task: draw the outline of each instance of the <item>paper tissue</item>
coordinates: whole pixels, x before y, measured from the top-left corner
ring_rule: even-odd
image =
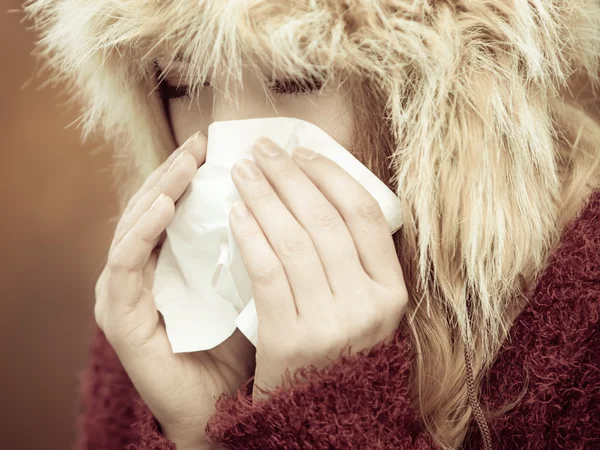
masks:
[[[241,158],[252,159],[252,145],[259,136],[267,136],[290,154],[296,146],[304,146],[333,160],[365,187],[378,202],[387,220],[391,234],[403,224],[400,200],[391,190],[347,150],[316,125],[296,118],[275,117],[266,118],[214,122],[209,126],[206,161],[198,170],[196,176],[178,203],[173,221],[167,228],[167,237],[161,249],[156,269],[153,290],[157,307],[164,318],[167,334],[174,352],[190,352],[211,349],[223,342],[238,328],[256,346],[258,324],[250,280],[229,227],[229,216],[232,205],[240,196],[231,178],[231,167]]]

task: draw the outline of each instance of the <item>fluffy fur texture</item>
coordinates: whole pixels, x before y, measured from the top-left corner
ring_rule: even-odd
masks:
[[[465,384],[465,350],[471,353],[474,374],[482,374],[494,359],[512,321],[507,313],[523,292],[522,279],[534,280],[543,268],[564,224],[572,218],[588,183],[597,183],[600,166],[600,127],[576,101],[563,98],[574,73],[586,83],[598,82],[600,54],[600,3],[596,0],[311,0],[301,1],[105,0],[37,0],[25,4],[41,33],[40,49],[58,75],[69,77],[73,96],[83,102],[81,122],[85,134],[97,129],[115,142],[119,164],[128,170],[124,200],[173,147],[157,95],[151,95],[156,85],[153,60],[181,58],[190,64],[184,80],[197,90],[208,79],[225,92],[240,82],[242,64],[268,81],[285,76],[310,76],[327,81],[334,73],[365,82],[356,96],[382,115],[366,117],[368,151],[378,156],[366,158],[373,170],[396,189],[405,206],[407,222],[396,239],[412,297],[406,319],[418,355],[412,383],[421,418],[442,446],[456,447],[464,437],[470,417]],[[373,136],[384,125],[390,139]]]

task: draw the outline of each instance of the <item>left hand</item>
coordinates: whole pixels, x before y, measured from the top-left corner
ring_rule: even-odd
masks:
[[[262,138],[256,141],[253,151],[256,164],[246,159],[238,161],[232,169],[232,178],[243,200],[235,205],[230,216],[231,228],[252,283],[259,323],[253,398],[260,398],[268,391],[285,384],[284,374],[305,366],[324,367],[346,350],[353,353],[370,348],[393,335],[404,313],[408,299],[402,271],[388,225],[378,204],[368,191],[343,169],[327,157],[302,148],[294,149],[293,158],[270,139]]]

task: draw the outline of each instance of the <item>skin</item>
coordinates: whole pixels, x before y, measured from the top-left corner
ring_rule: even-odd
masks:
[[[324,367],[346,350],[352,353],[367,349],[393,335],[405,310],[408,297],[390,231],[377,203],[363,187],[332,161],[307,149],[296,148],[291,157],[266,137],[255,141],[253,153],[256,163],[243,159],[234,164],[231,175],[243,201],[237,203],[230,214],[230,225],[251,279],[260,325],[256,350],[239,331],[213,351],[173,355],[150,290],[162,236],[173,217],[176,203],[206,157],[206,138],[202,133],[212,121],[284,115],[314,122],[349,149],[352,130],[351,108],[342,88],[317,95],[278,96],[275,105],[269,104],[260,86],[247,74],[240,110],[219,95],[213,103],[212,92],[203,92],[190,109],[190,99],[172,101],[171,114],[177,141],[184,144],[159,167],[132,198],[118,224],[106,266],[97,284],[96,320],[114,348],[134,385],[157,419],[166,437],[177,444],[178,450],[215,448],[203,433],[209,418],[215,411],[215,401],[222,393],[233,394],[250,376],[255,375],[254,401],[264,401],[271,389],[286,385],[285,372],[308,366]]]
[[[221,86],[204,88],[193,101],[187,96],[171,100],[170,105],[171,119],[177,144],[180,145],[197,131],[207,134],[209,125],[213,122],[220,121],[282,116],[298,118],[316,124],[343,146],[352,151],[352,138],[354,131],[354,116],[346,85],[336,80],[327,86],[320,92],[303,93],[298,95],[273,92],[273,100],[269,101],[256,77],[245,70],[242,74],[243,88],[236,92],[239,103],[237,108],[233,99],[223,95]],[[173,63],[173,70],[166,75],[166,81],[173,85],[178,85],[184,68],[181,64]],[[162,68],[168,64],[159,62]]]

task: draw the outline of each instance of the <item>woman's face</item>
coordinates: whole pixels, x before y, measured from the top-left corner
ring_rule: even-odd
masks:
[[[235,96],[228,97],[217,89],[209,85],[203,88],[196,99],[191,99],[186,93],[186,87],[180,85],[181,73],[184,68],[173,65],[163,82],[162,91],[168,102],[174,135],[178,146],[198,130],[207,135],[209,125],[213,122],[220,121],[274,117],[280,116],[297,118],[316,124],[344,147],[350,150],[352,143],[354,116],[347,85],[338,82],[327,84],[322,90],[306,88],[307,84],[296,83],[284,80],[271,85],[273,95],[270,101],[255,75],[248,71],[242,73],[243,89],[237,93],[239,109],[235,103]]]

